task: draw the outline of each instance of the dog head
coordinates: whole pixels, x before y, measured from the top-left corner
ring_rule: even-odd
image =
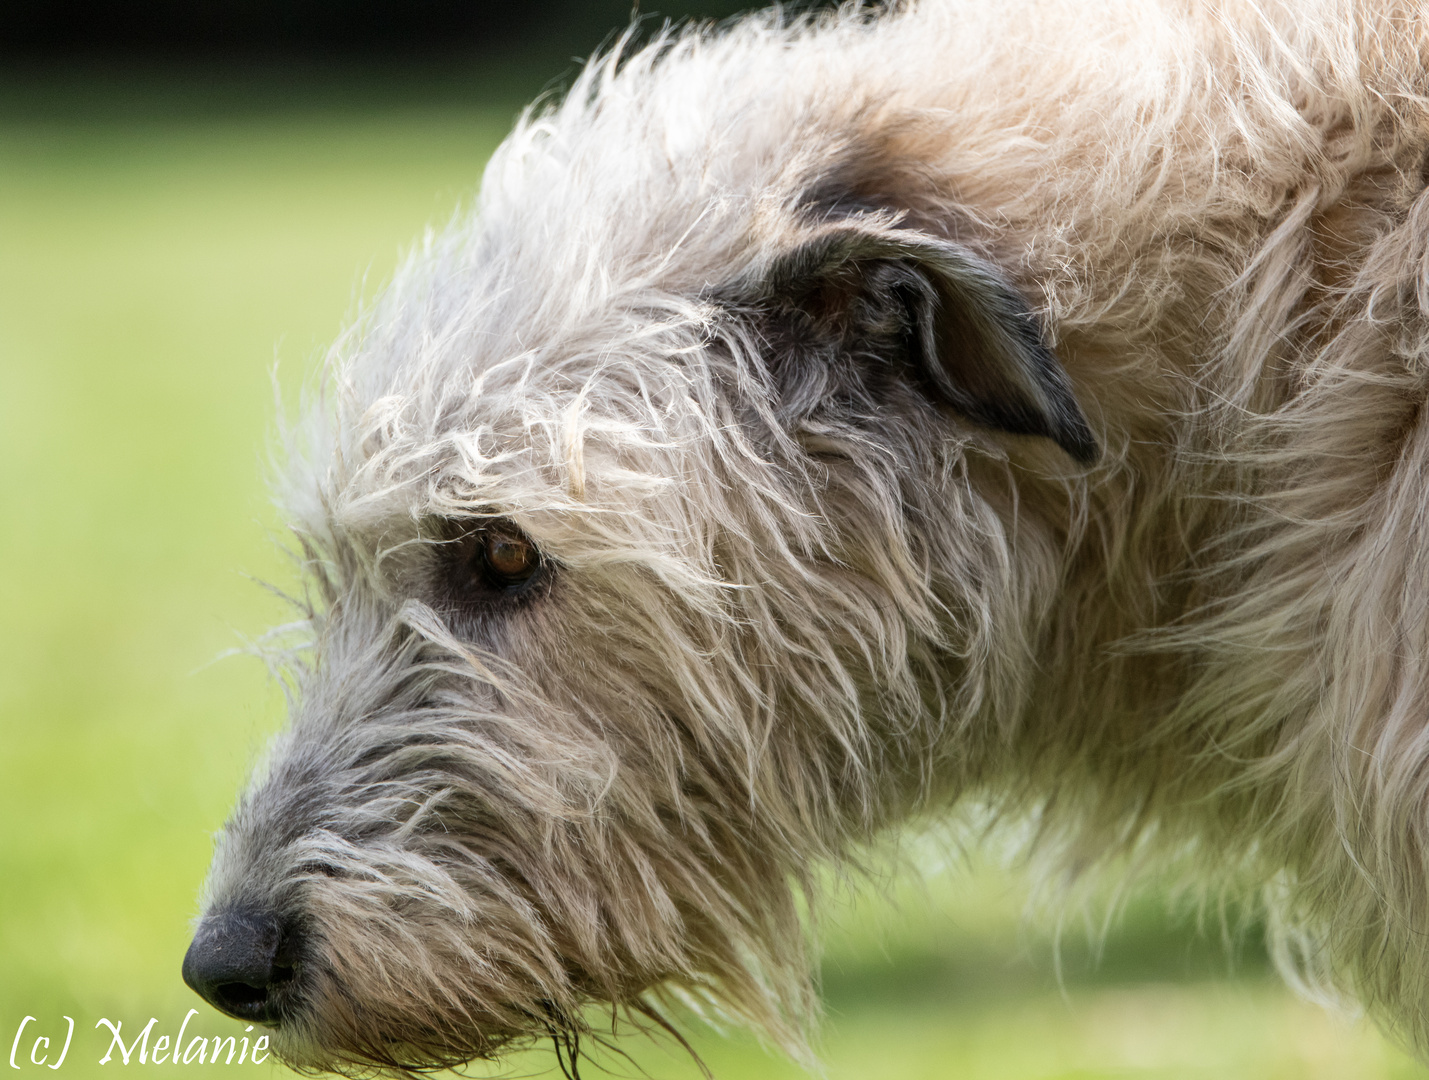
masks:
[[[493,162],[479,211],[418,250],[362,324],[337,348],[321,395],[294,433],[283,495],[310,582],[305,649],[293,654],[293,717],[222,832],[185,978],[222,1011],[276,1027],[275,1048],[292,1063],[319,1068],[438,1066],[496,1053],[515,1038],[579,1035],[593,1001],[656,1018],[673,991],[701,994],[794,1044],[811,995],[799,908],[814,869],[959,781],[950,737],[985,709],[1031,585],[1011,579],[1002,511],[969,473],[968,460],[1032,440],[1074,472],[1096,458],[1096,444],[1066,375],[1025,298],[985,252],[910,222],[894,201],[828,197],[845,151],[809,138],[799,160],[714,178],[701,149],[668,166],[658,145],[587,86],[556,112],[523,125]]]

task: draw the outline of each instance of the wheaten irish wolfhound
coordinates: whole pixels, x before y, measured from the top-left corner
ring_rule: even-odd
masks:
[[[595,1003],[664,1020],[671,995],[693,992],[797,1047],[812,1004],[800,910],[818,875],[911,817],[973,799],[1035,820],[1038,843],[1080,872],[1133,852],[1262,903],[1287,971],[1358,1000],[1421,1052],[1429,1047],[1429,202],[1429,22],[1419,0],[933,0],[879,16],[857,10],[793,25],[770,14],[593,63],[562,103],[525,118],[490,162],[475,213],[425,241],[334,356],[323,395],[295,431],[283,499],[312,572],[311,653],[297,667],[294,719],[222,834],[186,977],[221,1010],[273,1026],[283,1056],[314,1067],[431,1065],[491,1054],[521,1036],[579,1036]]]

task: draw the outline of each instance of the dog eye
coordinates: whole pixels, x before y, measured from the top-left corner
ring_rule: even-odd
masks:
[[[540,566],[540,557],[535,547],[525,537],[504,531],[490,530],[483,533],[483,541],[479,548],[481,561],[488,576],[493,583],[503,588],[511,588],[527,581]]]
[[[464,600],[481,601],[521,593],[537,579],[546,563],[536,545],[519,529],[510,523],[498,520],[487,522],[476,528],[452,529],[450,546],[445,548],[448,580],[456,597]]]

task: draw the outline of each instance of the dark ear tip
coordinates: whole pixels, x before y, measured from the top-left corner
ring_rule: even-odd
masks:
[[[1089,467],[1094,465],[1101,459],[1101,448],[1086,425],[1078,424],[1068,429],[1064,428],[1056,437],[1056,441],[1078,464]]]

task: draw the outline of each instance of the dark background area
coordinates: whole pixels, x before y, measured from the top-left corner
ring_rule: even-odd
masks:
[[[610,43],[634,21],[644,39],[670,22],[717,21],[765,5],[758,0],[333,0],[0,0],[0,115],[15,121],[89,121],[105,124],[296,112],[367,112],[402,107],[483,105],[516,108],[543,93],[559,92],[577,72],[581,60]],[[792,0],[781,5],[792,14],[835,6],[832,0]]]
[[[0,4],[0,54],[37,59],[84,56],[158,59],[193,58],[408,58],[425,60],[514,49],[553,54],[564,48],[586,52],[635,15],[656,26],[666,19],[724,18],[760,4],[746,0],[661,0],[633,4],[629,0],[246,0],[6,0]],[[814,0],[784,5],[793,11],[820,5]]]

